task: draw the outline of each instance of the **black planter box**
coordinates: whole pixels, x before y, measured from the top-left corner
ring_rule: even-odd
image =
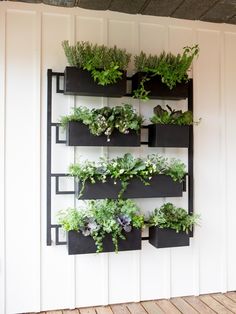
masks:
[[[121,79],[117,81],[117,83],[104,86],[97,84],[94,80],[89,71],[85,70],[75,67],[66,67],[64,74],[64,94],[69,95],[93,96],[116,97],[123,97],[126,93],[126,71],[121,71],[123,74]]]
[[[129,146],[129,147],[133,146],[137,147],[140,146],[140,131],[138,134],[135,130],[130,130],[128,134],[123,134],[119,132],[116,128],[112,133],[110,137],[110,141],[107,141],[107,135],[102,135],[98,136],[91,134],[89,129],[87,125],[86,125],[81,122],[69,122],[67,126],[66,140],[66,144],[69,146],[124,146],[122,147]]]
[[[188,97],[188,83],[177,83],[175,87],[173,89],[169,89],[169,88],[166,84],[162,83],[160,75],[152,76],[147,76],[151,79],[143,84],[146,90],[150,92],[148,96],[151,99],[166,99],[175,100],[184,99]],[[148,74],[143,72],[139,72],[132,76],[132,93],[134,92],[133,91],[139,88],[139,85],[142,80],[143,77],[147,75]]]
[[[68,231],[68,254],[70,255],[77,254],[81,254],[96,253],[97,248],[93,239],[91,236],[84,236],[82,233],[74,231]],[[131,232],[124,232],[125,240],[121,239],[118,240],[118,250],[121,251],[137,250],[141,250],[141,229],[132,228]],[[103,241],[103,252],[114,252],[115,250],[114,244],[113,244],[111,235],[107,234]]]
[[[151,147],[189,147],[189,131],[190,127],[187,125],[182,126],[176,125],[153,124],[147,126],[149,131],[148,136],[148,146]]]
[[[182,231],[178,233],[175,230],[166,228],[150,227],[149,230],[149,243],[153,245],[154,247],[159,248],[177,247],[184,246],[189,246],[189,235],[186,233]]]
[[[150,185],[145,186],[142,181],[137,178],[132,179],[129,184],[126,190],[122,196],[122,198],[142,198],[165,197],[178,197],[182,196],[183,188],[183,182],[174,182],[170,176],[162,175],[156,175],[149,181]],[[113,179],[108,179],[106,183],[98,182],[94,184],[87,182],[85,183],[85,187],[82,195],[79,199],[103,199],[108,198],[113,199],[117,199],[121,188],[121,183],[118,179],[115,185]],[[78,197],[81,188],[81,184],[77,182],[76,187],[76,193]]]

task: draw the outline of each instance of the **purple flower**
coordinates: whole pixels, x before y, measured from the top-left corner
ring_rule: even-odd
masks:
[[[99,227],[95,220],[90,218],[88,218],[87,222],[85,224],[84,228],[81,229],[82,233],[84,236],[88,236],[95,231],[99,229]]]
[[[119,215],[117,218],[118,223],[121,225],[125,232],[130,232],[132,229],[131,224],[130,226],[131,220],[131,218],[129,216],[125,215]]]

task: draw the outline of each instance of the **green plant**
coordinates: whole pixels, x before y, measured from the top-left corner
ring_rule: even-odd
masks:
[[[86,207],[78,210],[71,208],[58,212],[58,221],[62,226],[65,231],[70,231],[72,230],[80,232],[85,236],[91,236],[94,240],[97,247],[97,251],[98,253],[103,251],[103,240],[107,234],[111,234],[113,243],[115,247],[115,251],[118,252],[118,239],[125,239],[125,233],[130,232],[134,228],[141,229],[144,225],[144,216],[140,214],[139,209],[133,200],[111,200],[105,199],[103,200],[93,200],[88,202]]]
[[[197,214],[188,214],[186,210],[182,208],[175,207],[172,203],[167,203],[163,205],[158,209],[157,207],[154,211],[154,212],[149,218],[148,224],[151,226],[156,226],[159,228],[167,228],[174,229],[177,233],[181,231],[183,231],[187,233],[192,230],[194,224],[197,224],[200,218],[201,217]]]
[[[124,104],[121,106],[116,106],[112,108],[108,107],[104,107],[99,109],[89,109],[85,107],[81,107],[73,108],[72,114],[62,117],[60,122],[65,129],[69,121],[77,121],[81,122],[89,127],[90,132],[94,135],[98,136],[102,134],[106,134],[108,142],[110,140],[109,137],[116,128],[120,133],[127,134],[132,130],[139,131],[143,122],[142,116],[137,114],[130,104]]]
[[[195,122],[193,120],[193,112],[189,111],[182,112],[182,110],[177,110],[177,111],[168,106],[169,105],[166,106],[168,110],[163,109],[160,105],[159,105],[154,108],[154,112],[155,114],[150,119],[150,121],[154,124],[166,124],[185,125],[190,125],[197,124],[201,121]]]
[[[175,181],[181,182],[184,178],[186,174],[186,169],[184,164],[179,160],[173,158],[169,159],[163,157],[155,154],[147,156],[145,159],[138,158],[134,158],[131,154],[127,153],[123,157],[119,157],[109,160],[101,157],[98,163],[88,161],[72,164],[69,168],[70,175],[74,177],[81,182],[81,188],[79,198],[83,193],[85,182],[88,181],[93,184],[100,181],[104,183],[109,178],[114,178],[114,184],[116,184],[117,180],[120,180],[122,188],[119,194],[120,198],[128,186],[130,180],[135,177],[141,180],[145,185],[149,185],[149,182],[154,175],[162,174],[171,176],[170,177]]]
[[[131,54],[127,53],[125,49],[120,49],[115,46],[111,48],[109,48],[103,45],[92,44],[88,42],[84,42],[82,41],[70,46],[68,41],[63,41],[62,46],[70,66],[75,66],[81,68],[90,72],[95,82],[96,82],[100,85],[106,85],[116,83],[122,76],[121,70],[126,70],[130,61]]]
[[[150,91],[147,91],[145,88],[144,84],[151,79],[146,76],[148,75],[144,75],[139,83],[139,87],[135,90],[133,92],[133,98],[138,98],[144,101],[145,101],[149,100],[149,97]]]
[[[159,56],[155,55],[146,55],[146,53],[142,52],[134,57],[135,67],[136,72],[142,72],[147,73],[146,77],[152,77],[158,75],[160,75],[163,83],[167,85],[172,90],[177,84],[188,80],[188,71],[190,67],[195,56],[197,56],[199,52],[199,48],[197,44],[191,47],[187,46],[183,48],[183,53],[181,54],[174,55],[171,53],[167,53],[163,51]],[[140,84],[139,88],[134,92],[134,96],[141,99],[146,100],[148,96],[144,83],[148,80],[144,77],[145,78]]]

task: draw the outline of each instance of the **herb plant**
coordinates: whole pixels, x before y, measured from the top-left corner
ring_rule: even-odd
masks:
[[[115,185],[118,179],[121,183],[122,188],[118,196],[121,197],[128,185],[131,179],[136,177],[142,181],[145,185],[149,185],[149,182],[154,175],[162,174],[170,176],[175,181],[181,182],[184,178],[186,174],[186,170],[185,166],[181,161],[174,158],[168,159],[159,155],[153,154],[148,156],[144,159],[138,158],[134,158],[131,154],[127,153],[122,157],[118,157],[110,160],[102,158],[97,163],[88,161],[72,164],[69,169],[70,175],[75,177],[81,184],[81,188],[79,198],[83,193],[85,182],[89,181],[92,185],[96,182],[106,182],[108,178],[113,178]]]
[[[199,52],[199,48],[197,44],[192,47],[187,46],[183,48],[183,53],[181,54],[174,55],[171,53],[162,52],[159,56],[155,55],[146,55],[146,53],[142,52],[134,57],[135,67],[136,72],[143,72],[147,74],[144,75],[139,87],[134,93],[134,97],[146,100],[148,99],[148,92],[145,88],[145,83],[152,77],[157,75],[161,75],[161,81],[165,84],[171,89],[175,87],[177,83],[186,82],[188,79],[188,71],[190,67],[195,56],[197,56]]]
[[[77,42],[74,46],[70,46],[68,41],[63,41],[62,46],[70,66],[75,66],[81,68],[90,72],[95,82],[96,82],[100,85],[106,85],[115,83],[122,78],[122,70],[126,70],[130,61],[131,54],[127,53],[125,49],[120,49],[115,46],[113,48],[109,48],[103,45],[92,44],[88,42]]]
[[[194,224],[197,224],[199,220],[200,216],[196,214],[188,214],[186,210],[182,208],[175,207],[172,203],[167,203],[163,205],[158,209],[158,208],[155,209],[153,214],[150,216],[148,224],[151,226],[155,226],[159,228],[167,228],[174,229],[177,233],[181,231],[183,231],[187,233],[192,230]]]
[[[137,114],[130,104],[124,104],[121,106],[116,106],[112,108],[108,107],[104,107],[99,109],[89,109],[85,107],[81,107],[73,108],[72,114],[62,117],[60,121],[64,129],[70,121],[77,121],[81,122],[89,127],[90,132],[94,135],[98,136],[104,134],[107,136],[107,140],[110,141],[109,137],[116,128],[120,133],[127,134],[132,130],[139,131],[143,122],[142,116]]]
[[[103,250],[103,240],[107,234],[111,234],[113,243],[115,247],[115,251],[118,252],[118,239],[125,239],[125,233],[131,232],[132,228],[136,228],[141,229],[144,225],[144,216],[140,214],[139,209],[133,200],[111,200],[105,199],[103,200],[93,200],[88,202],[86,207],[78,210],[74,208],[71,208],[58,212],[58,220],[65,231],[70,231],[72,230],[80,232],[85,236],[90,236],[94,239],[97,249],[97,253],[102,252]]]
[[[154,108],[154,116],[149,120],[154,124],[166,124],[185,125],[190,125],[197,124],[201,121],[195,122],[193,120],[193,115],[191,111],[188,111],[182,112],[182,110],[177,110],[177,111],[168,106],[169,105],[166,106],[168,110],[163,109],[160,105],[159,105]]]

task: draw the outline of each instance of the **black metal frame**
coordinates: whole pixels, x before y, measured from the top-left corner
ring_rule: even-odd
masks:
[[[56,127],[56,143],[63,143],[65,142],[59,139],[59,123],[53,123],[52,120],[52,80],[53,76],[56,76],[56,93],[63,93],[63,90],[60,89],[60,77],[63,77],[65,75],[62,73],[54,72],[50,69],[48,69],[47,74],[47,244],[49,247],[52,243],[52,229],[55,229],[55,245],[63,245],[67,243],[64,241],[60,241],[59,237],[59,233],[60,225],[52,224],[51,218],[51,204],[52,182],[52,178],[55,178],[55,188],[56,186],[55,193],[58,194],[74,194],[74,191],[60,191],[59,186],[59,178],[64,177],[68,174],[59,174],[52,173],[51,157],[52,133],[52,127]]]
[[[59,131],[60,123],[56,123],[52,122],[52,81],[53,77],[56,77],[56,93],[63,93],[64,91],[60,87],[60,78],[64,77],[64,73],[58,72],[54,72],[50,69],[48,69],[47,74],[47,182],[46,186],[47,190],[47,233],[47,244],[48,246],[52,245],[52,229],[56,230],[55,231],[55,245],[64,245],[67,243],[64,241],[60,241],[59,236],[59,229],[62,227],[58,224],[52,224],[51,215],[51,204],[52,182],[52,178],[55,178],[55,194],[75,194],[75,191],[64,191],[60,190],[60,186],[59,181],[60,177],[65,177],[69,175],[65,173],[52,173],[51,157],[52,149],[52,127],[55,127],[56,137],[56,144],[63,144],[67,141],[59,139]],[[188,212],[193,214],[193,201],[194,203],[193,194],[193,183],[193,142],[193,128],[191,125],[190,130],[190,135],[188,153]],[[193,111],[193,82],[191,78],[188,87],[188,110]],[[148,145],[148,142],[141,142],[141,145]],[[184,189],[186,192],[186,180],[184,180]],[[148,240],[150,237],[142,237],[142,240]],[[131,96],[131,94],[126,94],[126,96]],[[143,126],[142,128],[147,128],[147,126]],[[132,78],[127,78],[128,81]],[[192,233],[190,236],[194,235]]]

